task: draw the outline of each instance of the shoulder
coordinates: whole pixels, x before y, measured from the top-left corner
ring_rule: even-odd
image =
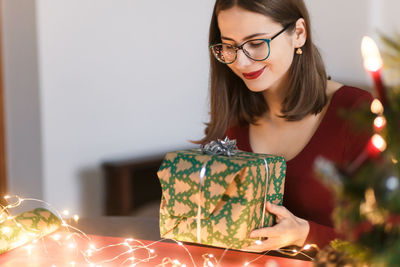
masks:
[[[362,105],[370,104],[373,100],[372,96],[368,91],[355,87],[344,85],[337,90],[333,93],[332,98],[332,104],[335,106],[347,108],[356,108]]]
[[[226,130],[225,135],[226,136],[231,140],[235,139],[237,141],[237,145],[240,150],[245,151],[251,151],[251,149],[249,141],[249,132],[248,134],[249,129],[249,125],[245,125],[241,126],[231,126]]]
[[[248,125],[239,126],[237,125],[232,125],[226,130],[225,135],[226,136],[230,139],[241,139],[246,136],[246,131],[248,131]]]

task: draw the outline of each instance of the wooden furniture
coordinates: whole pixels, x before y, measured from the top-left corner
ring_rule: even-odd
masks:
[[[103,163],[102,166],[105,176],[105,184],[106,204],[105,215],[131,215],[134,210],[152,201],[161,201],[161,187],[157,176],[157,172],[165,155],[157,155],[155,156],[140,158],[136,158],[125,160],[108,161]]]

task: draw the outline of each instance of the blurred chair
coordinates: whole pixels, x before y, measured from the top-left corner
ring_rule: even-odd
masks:
[[[106,197],[105,210],[105,214],[109,216],[132,215],[133,212],[149,203],[161,200],[161,187],[157,176],[157,172],[165,155],[155,155],[150,157],[121,160],[109,161],[103,162],[102,166],[105,176],[105,191]]]

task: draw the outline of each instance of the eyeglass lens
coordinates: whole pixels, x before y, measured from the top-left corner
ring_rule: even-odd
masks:
[[[245,54],[249,57],[254,60],[264,60],[268,56],[269,52],[269,48],[268,43],[264,40],[251,40],[243,44],[242,48]],[[229,63],[235,61],[236,58],[237,48],[231,45],[227,44],[221,44],[213,46],[213,52],[217,59],[225,63]]]

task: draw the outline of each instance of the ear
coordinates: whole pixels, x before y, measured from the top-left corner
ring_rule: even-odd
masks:
[[[296,21],[294,36],[293,40],[293,44],[295,48],[301,48],[305,44],[307,37],[307,33],[305,20],[302,18],[301,18]]]

